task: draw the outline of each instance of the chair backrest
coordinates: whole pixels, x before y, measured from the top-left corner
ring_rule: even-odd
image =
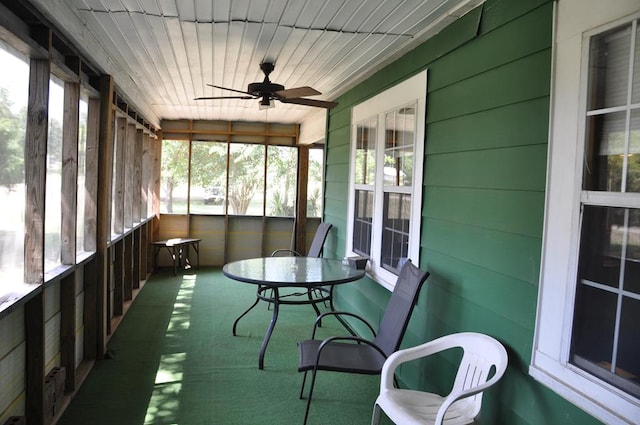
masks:
[[[479,391],[464,401],[473,403],[473,414],[474,418],[480,411],[482,400],[483,390],[497,382],[505,372],[508,362],[508,355],[503,345],[492,337],[483,334],[471,332],[465,332],[445,336],[449,344],[461,347],[464,351],[451,393],[455,393],[465,390],[474,390]],[[495,366],[495,373],[490,376],[491,370]]]
[[[407,327],[415,304],[422,285],[428,277],[429,273],[421,270],[410,261],[406,261],[402,268],[384,314],[374,343],[383,350],[387,356],[398,350]]]
[[[315,234],[307,254],[308,257],[320,257],[322,253],[323,248],[325,241],[332,226],[332,224],[322,222],[318,227]]]

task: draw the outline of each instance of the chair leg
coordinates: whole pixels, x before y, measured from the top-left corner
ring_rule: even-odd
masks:
[[[376,403],[375,403],[373,412],[372,416],[371,425],[378,425],[380,420],[381,412],[381,410],[378,404]]]
[[[304,399],[304,385],[306,381],[307,383],[307,374],[308,370],[306,370],[305,369],[304,374],[302,377],[302,384],[300,387],[300,397],[299,395],[300,400]]]
[[[307,402],[304,419],[303,424],[304,425],[306,425],[309,413],[312,396],[315,382],[316,374],[317,370],[315,368],[312,373],[312,378],[309,391]]]

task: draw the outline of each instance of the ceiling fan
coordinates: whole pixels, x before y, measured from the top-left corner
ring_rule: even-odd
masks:
[[[304,96],[311,96],[320,95],[320,92],[308,86],[305,86],[287,89],[282,85],[273,83],[269,80],[269,75],[274,69],[274,64],[269,62],[260,63],[260,68],[266,76],[262,82],[250,83],[246,91],[239,90],[210,84],[206,85],[220,89],[244,94],[241,96],[226,96],[204,97],[198,97],[193,100],[230,99],[242,99],[246,100],[255,99],[260,99],[259,105],[261,109],[266,109],[274,106],[272,101],[277,100],[283,103],[295,104],[330,109],[337,106],[337,102],[309,99]]]

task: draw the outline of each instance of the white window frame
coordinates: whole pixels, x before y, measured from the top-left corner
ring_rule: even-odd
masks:
[[[581,188],[585,139],[586,102],[590,37],[629,22],[640,17],[637,0],[621,0],[614,2],[603,2],[599,0],[564,0],[555,4],[555,18],[552,77],[548,168],[544,232],[537,316],[530,373],[536,379],[566,399],[605,423],[635,423],[640,416],[640,400],[569,363],[570,340],[574,307],[580,235],[580,222]]]
[[[397,193],[411,193],[411,215],[410,219],[408,257],[415,265],[419,266],[419,255],[423,176],[427,82],[427,71],[425,70],[357,105],[352,109],[351,120],[351,138],[349,194],[346,247],[346,256],[356,256],[352,248],[354,207],[356,138],[357,124],[367,119],[377,117],[376,156],[376,170],[374,190],[374,205],[371,247],[371,254],[367,267],[368,275],[387,289],[392,291],[398,276],[383,268],[377,259],[380,257],[383,225],[383,175],[378,164],[383,164],[384,152],[384,120],[387,113],[409,105],[416,107],[416,122],[414,146],[414,163],[411,190],[396,186],[392,192]]]

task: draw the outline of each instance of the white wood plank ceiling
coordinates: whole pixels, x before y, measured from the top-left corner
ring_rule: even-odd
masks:
[[[310,86],[323,93],[311,99],[332,100],[438,31],[445,25],[479,4],[480,0],[134,0],[31,0],[50,19],[105,72],[112,74],[119,90],[152,122],[162,119],[209,119],[281,122],[299,122],[316,108],[275,102],[275,108],[259,110],[258,100],[193,100],[200,96],[233,96],[237,93],[206,86],[212,84],[245,91],[249,83],[262,81],[264,76],[258,65],[264,61],[276,64],[270,80],[288,87]]]

